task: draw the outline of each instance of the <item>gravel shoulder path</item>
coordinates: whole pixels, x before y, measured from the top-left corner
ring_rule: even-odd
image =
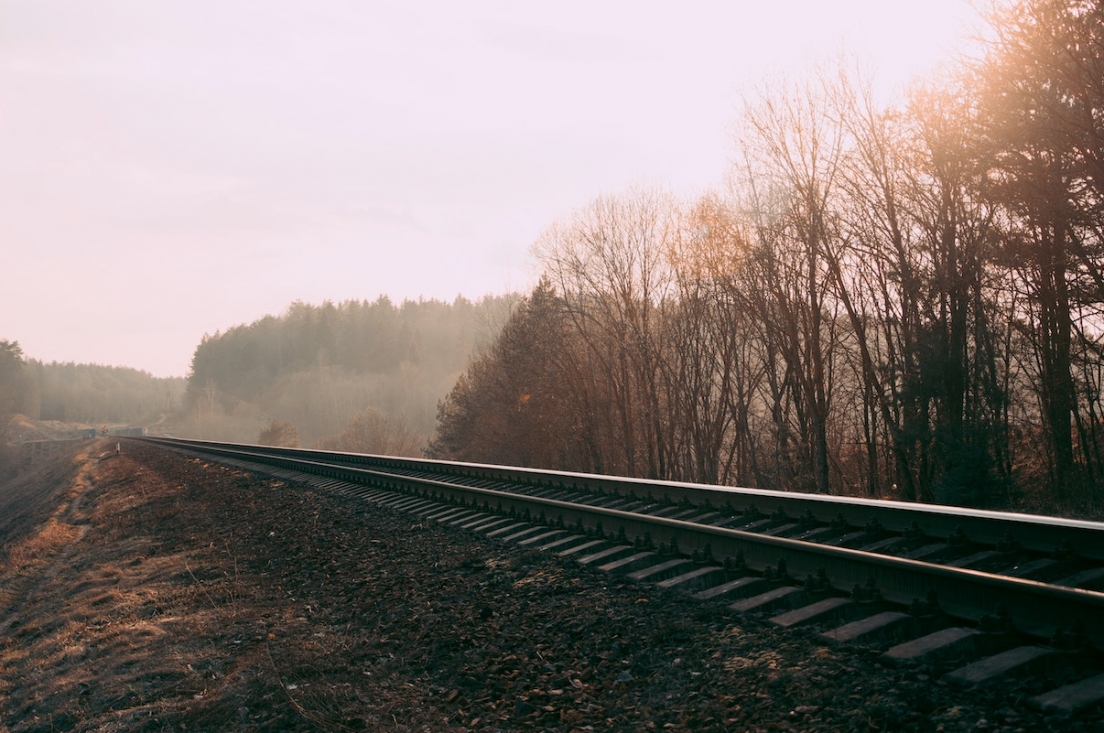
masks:
[[[431,523],[148,446],[127,443],[121,456],[97,442],[54,478],[67,486],[39,491],[51,508],[26,513],[36,522],[0,539],[0,731],[323,730],[418,731],[1096,731],[1104,729],[1100,711],[1071,720],[1044,717],[1022,702],[1039,686],[1033,679],[979,693],[938,684],[932,670],[884,668],[876,651],[824,645],[812,632],[778,630],[761,620],[733,615],[721,604],[705,604]]]

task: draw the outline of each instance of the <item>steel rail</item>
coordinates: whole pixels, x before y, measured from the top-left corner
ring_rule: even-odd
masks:
[[[142,440],[253,463],[259,463],[331,479],[432,498],[490,512],[497,511],[568,526],[601,527],[605,537],[621,537],[626,541],[646,537],[678,547],[681,552],[696,551],[718,558],[741,558],[748,568],[757,572],[783,567],[796,579],[824,573],[832,587],[845,594],[857,586],[873,585],[885,600],[903,605],[935,595],[941,610],[951,616],[976,623],[986,616],[1002,610],[1020,632],[1045,639],[1059,631],[1076,627],[1092,647],[1104,651],[1104,594],[982,572],[769,535],[510,492],[500,489],[465,485],[385,468],[396,459],[370,460],[375,467],[362,467],[361,457],[314,451],[260,449],[250,446],[146,438]],[[398,465],[409,469],[410,462],[425,466],[425,461],[399,461]]]
[[[1104,562],[1104,523],[1016,513],[999,512],[937,505],[696,484],[499,466],[300,449],[237,445],[260,454],[311,459],[469,479],[495,481],[524,486],[581,491],[629,498],[720,507],[729,506],[737,512],[759,509],[768,515],[776,510],[794,519],[807,516],[824,525],[841,519],[859,528],[874,520],[888,532],[903,533],[914,527],[928,537],[947,540],[960,533],[978,545],[993,546],[1011,540],[1025,549],[1048,554],[1063,548],[1084,558]],[[178,443],[199,446],[234,445],[175,439]]]

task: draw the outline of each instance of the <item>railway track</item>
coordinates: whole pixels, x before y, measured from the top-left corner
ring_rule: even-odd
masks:
[[[947,684],[994,685],[1011,675],[1059,670],[1062,684],[1031,699],[1036,707],[1070,715],[1103,703],[1104,693],[1104,524],[944,507],[625,479],[502,467],[145,437],[147,441],[247,468],[310,481],[320,487],[536,549],[713,602],[724,602],[737,612],[766,614],[775,625],[817,627],[828,643],[862,643],[882,648],[884,664],[924,664],[940,670]]]

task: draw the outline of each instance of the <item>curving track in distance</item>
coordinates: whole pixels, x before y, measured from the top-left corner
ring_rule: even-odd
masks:
[[[888,663],[953,663],[947,681],[983,685],[1021,668],[1076,664],[1082,680],[1039,697],[1037,705],[1071,713],[1104,700],[1104,675],[1099,674],[1104,634],[1104,523],[923,505],[413,459],[158,438],[140,440],[203,455],[241,467],[309,480],[316,485],[528,546],[553,551],[584,563],[708,599],[734,600],[733,610],[768,612],[779,626],[817,624],[830,641],[863,641],[889,647],[883,656]]]

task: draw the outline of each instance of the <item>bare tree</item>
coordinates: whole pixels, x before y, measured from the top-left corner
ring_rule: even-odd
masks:
[[[833,201],[838,188],[844,136],[838,120],[834,119],[821,92],[815,86],[784,86],[745,108],[746,133],[741,143],[747,157],[746,184],[756,220],[756,269],[761,296],[757,301],[766,338],[783,362],[770,372],[775,376],[773,402],[780,442],[784,448],[790,427],[797,427],[798,448],[808,456],[799,463],[811,466],[810,489],[823,493],[831,491],[828,425],[831,402],[831,384],[837,342],[835,308],[829,297],[826,250],[839,238],[839,224]],[[770,210],[763,204],[771,197],[779,204]]]
[[[740,275],[751,246],[734,210],[714,194],[706,195],[682,215],[678,235],[672,238],[669,255],[674,271],[677,298],[665,321],[664,338],[669,344],[663,370],[677,478],[708,483],[752,483],[756,478],[755,442],[751,432],[752,397],[761,369],[751,356],[752,334]]]
[[[611,409],[609,416],[594,415],[596,428],[607,435],[602,442],[609,453],[609,470],[654,478],[666,478],[670,471],[671,438],[665,425],[661,371],[665,344],[661,338],[663,313],[673,293],[673,275],[666,258],[668,240],[673,234],[676,207],[667,197],[654,193],[635,191],[621,197],[598,199],[567,224],[551,227],[534,247],[561,299],[570,322],[585,349],[578,373],[600,379],[601,383],[578,384],[577,389],[605,393]]]
[[[849,318],[863,382],[864,427],[871,494],[877,494],[878,442],[890,447],[885,460],[888,475],[904,499],[963,501],[965,492],[978,502],[1007,475],[1007,442],[996,425],[1003,400],[998,342],[992,323],[994,308],[984,285],[991,229],[992,211],[969,195],[974,177],[964,107],[955,87],[915,89],[907,114],[876,109],[867,86],[843,76],[830,90],[840,119],[850,138],[842,182],[847,235],[838,249],[827,252],[835,290]]]

